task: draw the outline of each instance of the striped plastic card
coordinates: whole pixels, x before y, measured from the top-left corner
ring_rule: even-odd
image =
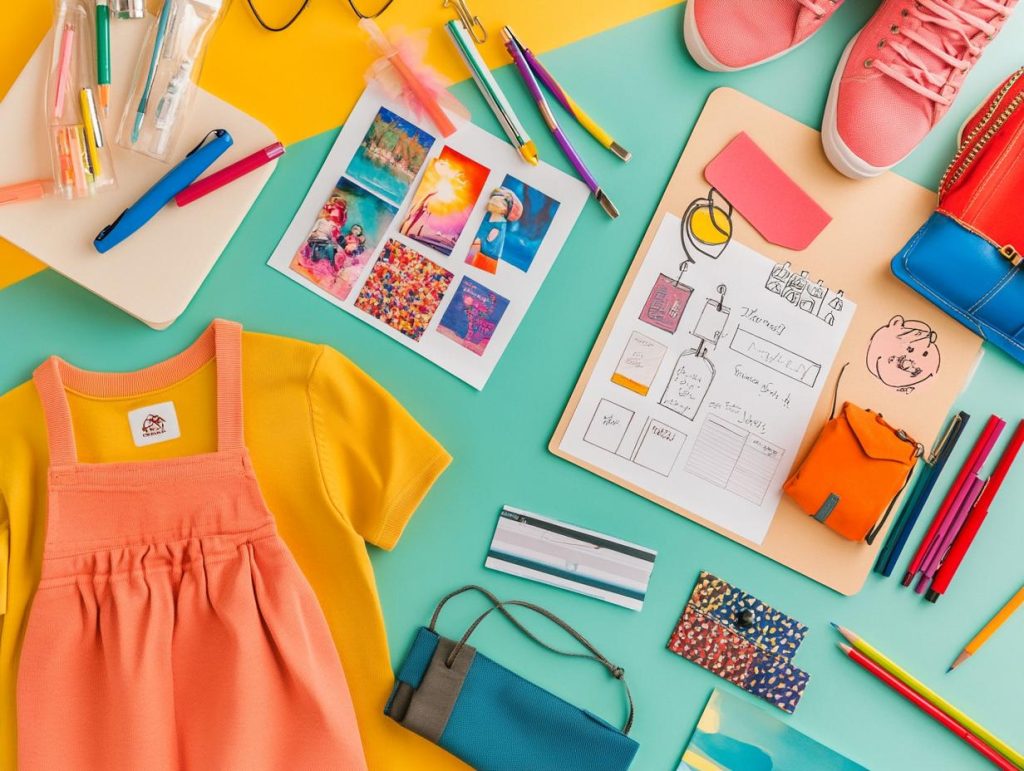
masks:
[[[489,568],[565,589],[638,611],[642,610],[657,551],[603,534],[505,505],[501,513],[485,564]]]

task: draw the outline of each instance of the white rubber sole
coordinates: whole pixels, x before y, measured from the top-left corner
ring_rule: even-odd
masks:
[[[711,54],[700,35],[695,18],[695,13],[692,0],[686,0],[684,8],[683,31],[684,42],[689,53],[696,63],[703,69],[714,72],[735,72],[744,70],[773,61],[787,54],[807,42],[813,35],[809,36],[799,43],[768,58],[740,67],[731,67],[720,62]]]

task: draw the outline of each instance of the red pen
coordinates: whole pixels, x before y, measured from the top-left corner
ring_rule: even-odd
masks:
[[[1006,422],[993,414],[989,419],[931,523],[914,556],[905,574],[902,584],[906,587],[912,583],[914,576],[920,569],[934,539],[945,524],[958,497],[962,500],[961,489],[969,483],[969,477],[979,472],[986,456],[986,446],[993,431],[1001,431]]]
[[[285,147],[278,141],[218,171],[196,181],[179,192],[174,199],[178,206],[182,207],[226,185],[251,172],[285,153]]]
[[[953,543],[926,596],[929,601],[934,603],[947,590],[963,559],[988,514],[991,505],[1024,443],[1024,419],[1019,424],[997,464],[983,492]]]

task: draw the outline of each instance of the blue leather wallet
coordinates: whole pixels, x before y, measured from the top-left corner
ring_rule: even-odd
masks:
[[[948,214],[936,211],[891,262],[892,272],[900,279],[962,324],[1024,364],[1024,278],[1019,267],[989,240],[973,232]]]

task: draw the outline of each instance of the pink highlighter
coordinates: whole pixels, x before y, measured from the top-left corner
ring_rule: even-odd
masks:
[[[196,181],[179,192],[174,199],[178,207],[183,207],[196,200],[203,197],[249,173],[284,154],[286,148],[279,142],[275,142],[216,172]]]

